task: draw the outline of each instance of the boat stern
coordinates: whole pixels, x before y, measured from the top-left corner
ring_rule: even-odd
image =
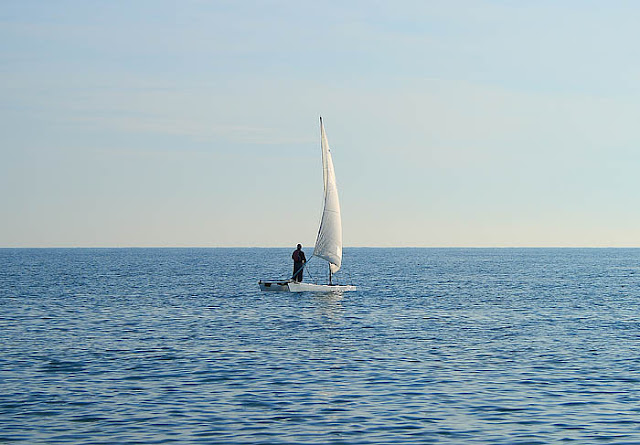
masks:
[[[290,290],[288,285],[291,280],[275,281],[265,281],[261,280],[258,282],[261,291],[289,292]]]

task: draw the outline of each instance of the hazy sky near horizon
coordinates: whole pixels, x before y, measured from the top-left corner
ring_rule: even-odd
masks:
[[[322,209],[322,180],[318,116],[323,115],[340,188],[345,246],[640,246],[640,211],[637,197],[640,190],[640,49],[640,3],[629,1],[456,1],[262,1],[148,0],[144,1],[8,0],[0,3],[0,125],[0,247],[81,246],[276,246],[313,245]]]

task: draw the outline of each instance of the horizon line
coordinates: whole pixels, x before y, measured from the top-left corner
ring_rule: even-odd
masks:
[[[458,246],[454,245],[448,246],[400,246],[344,246],[343,249],[636,249],[640,247],[631,245],[627,246],[592,246],[594,245],[574,246],[551,245],[545,246],[493,246],[489,245],[483,246],[468,246],[462,245]],[[132,245],[130,246],[0,246],[0,249],[6,250],[13,249],[274,249],[295,248],[295,245],[287,246],[178,246],[138,246]],[[313,249],[315,245],[308,248]]]

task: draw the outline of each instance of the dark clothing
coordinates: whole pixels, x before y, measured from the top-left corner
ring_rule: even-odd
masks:
[[[292,279],[297,282],[302,282],[303,278],[303,267],[306,260],[305,253],[301,250],[295,250],[292,255],[292,259],[294,260],[293,275]]]
[[[304,263],[300,262],[301,263],[295,262],[294,261],[293,274],[294,274],[292,278],[294,281],[298,282],[302,282],[303,278]]]
[[[306,258],[304,252],[301,250],[295,249],[292,255],[292,260],[293,258],[294,262],[306,262]]]

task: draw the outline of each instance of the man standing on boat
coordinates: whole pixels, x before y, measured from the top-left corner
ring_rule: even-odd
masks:
[[[298,282],[302,282],[303,278],[303,269],[306,262],[306,258],[304,253],[302,250],[302,245],[297,243],[297,249],[293,252],[292,257],[294,264],[293,271],[293,275],[292,280]]]

